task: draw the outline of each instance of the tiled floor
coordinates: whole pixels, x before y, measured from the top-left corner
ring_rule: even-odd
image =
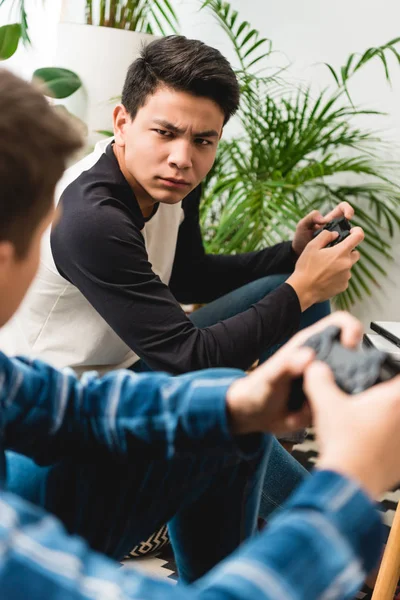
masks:
[[[124,561],[124,568],[135,568],[147,573],[152,576],[171,580],[171,584],[176,584],[177,580],[175,564],[170,547],[169,548],[148,557],[135,558]]]

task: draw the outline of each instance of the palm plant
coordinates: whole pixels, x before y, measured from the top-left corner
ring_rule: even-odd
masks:
[[[165,35],[168,30],[171,32],[176,33],[178,25],[178,20],[169,0],[96,0],[86,0],[85,7],[86,23],[134,31],[144,32],[152,34],[157,32]]]
[[[230,38],[239,64],[238,75],[242,90],[242,100],[238,115],[241,133],[221,143],[215,164],[205,183],[201,208],[201,218],[207,250],[214,253],[236,253],[259,249],[288,237],[301,217],[316,208],[325,213],[341,200],[348,200],[355,208],[354,224],[362,226],[365,232],[365,240],[360,247],[361,259],[354,267],[349,289],[335,300],[340,307],[347,308],[366,293],[371,295],[371,283],[377,284],[377,274],[386,275],[381,259],[392,260],[391,247],[387,240],[400,225],[400,219],[397,214],[400,203],[400,186],[396,178],[399,165],[380,158],[389,147],[377,134],[356,127],[355,120],[361,115],[379,114],[353,106],[347,85],[353,74],[374,58],[378,58],[384,66],[386,78],[390,80],[387,57],[391,53],[400,64],[400,56],[396,48],[400,37],[379,48],[369,48],[361,57],[353,53],[338,73],[332,66],[327,65],[335,80],[334,88],[313,95],[309,88],[290,89],[276,85],[276,77],[266,77],[262,71],[255,72],[254,66],[260,67],[271,53],[271,44],[246,22],[240,22],[237,14],[228,3],[220,0],[206,0],[202,6],[210,9]]]

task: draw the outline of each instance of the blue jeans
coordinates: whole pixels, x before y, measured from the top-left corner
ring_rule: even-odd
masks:
[[[106,453],[94,456],[92,462],[66,461],[42,468],[28,458],[13,452],[7,452],[7,489],[59,517],[70,533],[82,536],[92,548],[120,560],[135,546],[167,522],[180,577],[183,582],[189,583],[200,577],[237,548],[240,543],[255,532],[263,479],[272,441],[272,436],[260,436],[257,450],[247,457],[239,457],[237,452],[220,456],[201,457],[192,455],[168,460],[149,460],[144,456],[133,456],[121,461]]]
[[[264,482],[260,510],[260,517],[266,520],[274,510],[282,505],[308,473],[281,445],[278,441],[274,438]],[[242,312],[274,290],[286,280],[289,275],[273,275],[259,279],[233,291],[199,309],[190,315],[190,319],[197,327],[204,328]],[[300,325],[300,329],[306,328],[331,313],[329,301],[313,305],[302,314]],[[283,340],[280,344],[265,348],[260,357],[260,363],[268,359],[279,348],[288,340]],[[136,372],[151,370],[143,361],[138,361],[133,367]],[[293,441],[300,441],[301,436],[294,436]]]

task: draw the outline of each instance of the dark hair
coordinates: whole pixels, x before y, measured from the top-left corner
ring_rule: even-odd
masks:
[[[132,119],[136,116],[138,109],[144,105],[149,95],[153,95],[159,85],[165,85],[175,90],[187,92],[197,96],[210,98],[219,105],[225,116],[225,124],[238,108],[240,94],[239,85],[235,74],[229,62],[218,50],[207,45],[200,41],[187,38],[183,36],[167,36],[156,40],[143,47],[140,56],[130,65],[125,81],[122,94],[122,102]]]
[[[9,240],[14,244],[17,257],[23,258],[28,250],[34,233],[41,220],[46,216],[54,200],[54,189],[65,168],[67,159],[82,146],[81,136],[53,109],[40,91],[33,86],[4,69],[0,69],[0,241]]]

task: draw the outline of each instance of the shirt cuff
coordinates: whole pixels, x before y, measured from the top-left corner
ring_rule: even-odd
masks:
[[[346,478],[333,471],[315,471],[313,477],[309,478],[292,497],[286,505],[286,508],[294,507],[299,508],[317,508],[321,513],[325,513],[334,523],[352,547],[355,555],[362,560],[364,570],[368,573],[376,566],[381,553],[384,539],[383,534],[383,526],[379,512],[376,505],[362,490],[357,482]]]
[[[285,339],[290,337],[299,330],[302,313],[299,299],[293,287],[289,283],[284,282],[275,290],[265,297],[266,301],[274,295],[274,303],[279,306],[284,307],[284,311],[281,315],[279,326],[280,330],[280,340]]]
[[[198,378],[193,384],[193,388],[186,416],[186,424],[193,440],[197,439],[202,441],[203,446],[213,451],[218,450],[219,455],[229,452],[238,457],[247,460],[251,460],[258,457],[265,449],[265,435],[258,433],[234,436],[230,430],[227,411],[226,398],[228,389],[235,380],[244,376],[243,371],[232,369],[209,369],[205,371],[206,379]],[[203,392],[207,386],[207,395]]]
[[[282,260],[281,268],[283,273],[284,272],[292,273],[295,267],[295,265],[299,257],[293,249],[292,244],[292,240],[281,243],[285,252],[285,256]]]

